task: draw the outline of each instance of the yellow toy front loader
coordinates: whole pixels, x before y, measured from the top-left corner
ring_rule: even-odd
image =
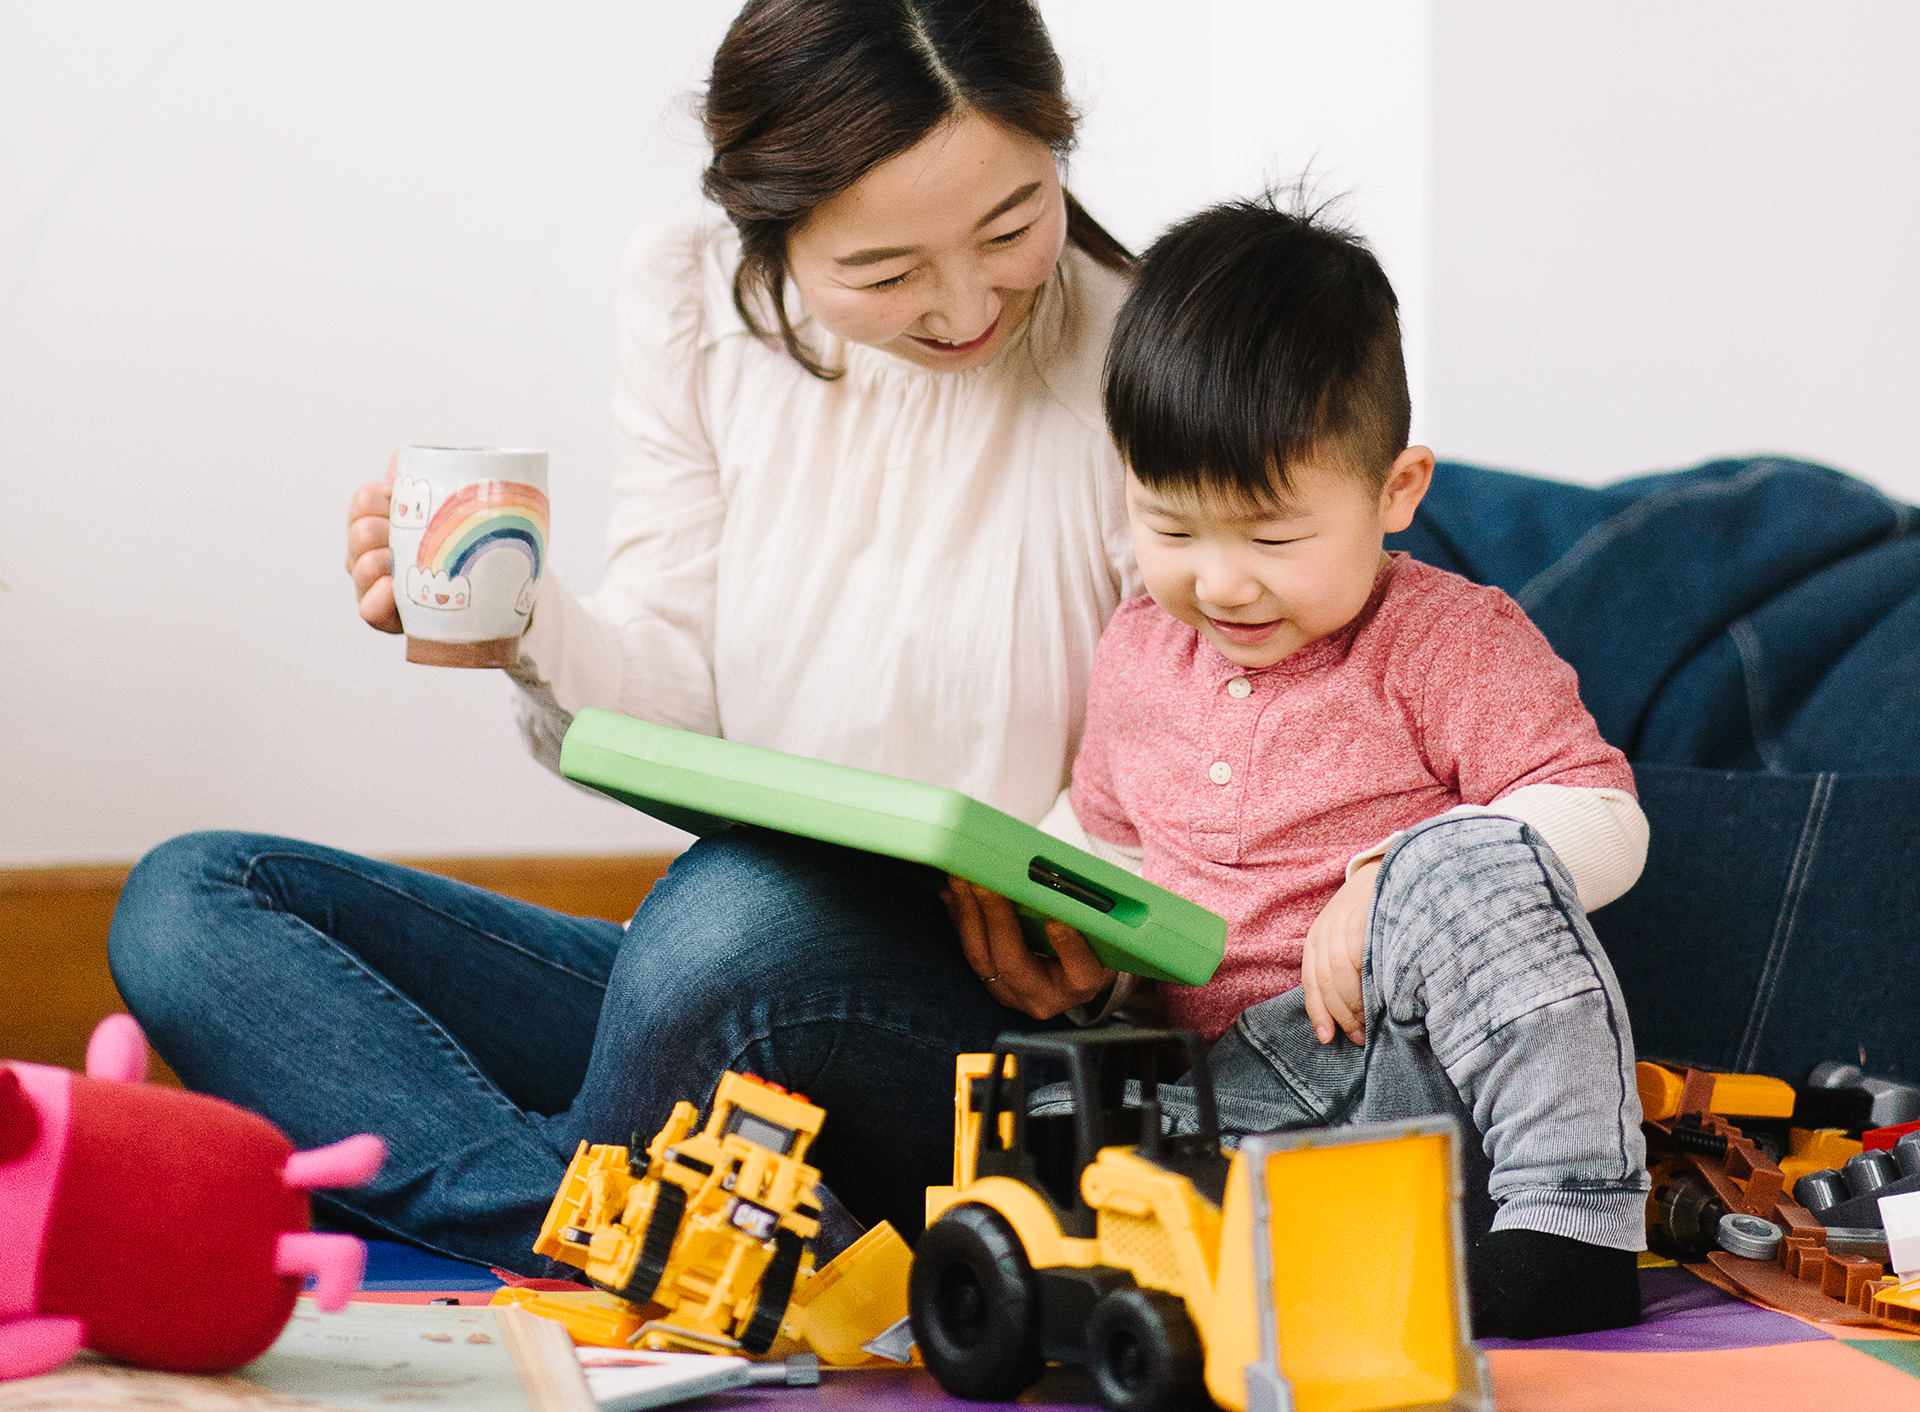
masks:
[[[954,1182],[928,1191],[928,1229],[916,1248],[908,1295],[915,1341],[928,1367],[948,1393],[976,1400],[1009,1400],[1034,1382],[1050,1360],[1087,1366],[1108,1412],[1168,1412],[1215,1403],[1234,1412],[1370,1412],[1391,1408],[1492,1409],[1491,1382],[1469,1336],[1454,1126],[1447,1118],[1264,1135],[1223,1153],[1205,1055],[1192,1032],[1109,1030],[1001,1037],[993,1054],[962,1055],[957,1066]],[[1162,1067],[1193,1084],[1201,1131],[1163,1135],[1157,1076]]]

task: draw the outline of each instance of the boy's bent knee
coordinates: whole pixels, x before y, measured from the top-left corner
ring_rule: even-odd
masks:
[[[1526,824],[1499,815],[1437,819],[1408,832],[1387,855],[1375,894],[1369,937],[1370,960],[1383,1005],[1399,1021],[1425,1019],[1430,1030],[1450,1031],[1456,1042],[1470,1042],[1471,1033],[1489,1034],[1524,1014],[1587,992],[1617,990],[1612,974],[1560,861]]]
[[[1577,907],[1577,893],[1557,856],[1528,824],[1500,814],[1444,816],[1418,824],[1399,838],[1384,857],[1376,897],[1397,891],[1416,895],[1420,905],[1466,906],[1490,894],[1516,888],[1542,888]]]

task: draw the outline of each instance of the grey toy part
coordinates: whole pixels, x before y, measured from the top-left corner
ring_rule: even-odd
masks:
[[[816,1386],[821,1382],[818,1356],[810,1352],[790,1355],[780,1363],[761,1363],[752,1365],[748,1370],[749,1384],[756,1385],[797,1387],[804,1386]]]
[[[1783,1233],[1780,1227],[1762,1218],[1744,1213],[1729,1213],[1720,1219],[1717,1235],[1721,1249],[1740,1257],[1758,1260],[1772,1260],[1776,1255]]]
[[[1883,1229],[1869,1228],[1852,1228],[1835,1226],[1826,1228],[1826,1249],[1832,1255],[1856,1255],[1891,1267],[1886,1233]]]
[[[903,1316],[899,1320],[860,1346],[863,1352],[903,1365],[910,1362],[914,1348],[910,1316]]]
[[[1920,1191],[1920,1163],[1916,1163],[1916,1175],[1902,1175],[1895,1155],[1883,1149],[1855,1154],[1839,1172],[1809,1172],[1795,1184],[1793,1195],[1823,1226],[1883,1229],[1879,1198]],[[1907,1155],[1909,1162],[1919,1153],[1909,1147]],[[1827,1200],[1825,1205],[1812,1204],[1814,1200]]]
[[[1791,1193],[1794,1200],[1817,1217],[1834,1206],[1847,1199],[1850,1194],[1845,1180],[1837,1169],[1824,1169],[1805,1173],[1794,1185]]]
[[[1897,1141],[1891,1150],[1896,1167],[1901,1177],[1910,1177],[1920,1175],[1920,1130],[1905,1134]]]
[[[1814,1088],[1861,1088],[1872,1096],[1871,1120],[1874,1127],[1886,1127],[1920,1119],[1920,1085],[1907,1081],[1866,1074],[1858,1065],[1830,1061],[1815,1066],[1808,1076],[1807,1086]]]

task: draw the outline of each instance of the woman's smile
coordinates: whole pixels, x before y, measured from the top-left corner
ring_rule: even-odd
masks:
[[[978,337],[962,343],[958,343],[922,335],[909,335],[915,343],[938,355],[966,356],[983,348],[994,335],[1001,319],[997,316]]]

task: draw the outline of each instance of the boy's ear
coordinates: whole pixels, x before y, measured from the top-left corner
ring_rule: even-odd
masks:
[[[1435,454],[1426,446],[1409,446],[1395,459],[1381,491],[1381,511],[1384,531],[1389,534],[1403,531],[1411,525],[1418,506],[1430,486],[1435,467]]]

